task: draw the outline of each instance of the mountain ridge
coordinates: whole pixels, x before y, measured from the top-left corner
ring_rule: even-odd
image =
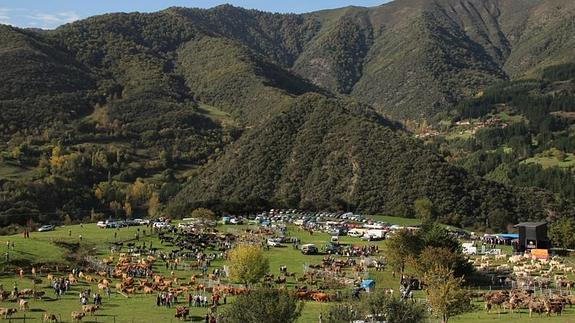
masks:
[[[105,14],[69,24],[52,31],[39,33],[1,26],[0,30],[0,54],[11,59],[0,61],[5,83],[0,83],[0,105],[6,164],[8,170],[22,171],[23,164],[30,168],[30,180],[6,179],[0,213],[16,217],[14,205],[40,213],[93,208],[116,214],[132,212],[166,212],[184,217],[194,206],[207,205],[222,211],[245,212],[268,206],[346,209],[414,216],[413,201],[429,197],[443,222],[466,226],[505,228],[508,223],[566,212],[561,201],[545,191],[509,187],[482,179],[446,162],[441,156],[430,151],[394,120],[427,118],[449,113],[448,109],[464,97],[472,97],[490,84],[510,77],[509,68],[522,78],[555,61],[570,60],[569,42],[561,43],[571,27],[570,12],[558,15],[549,0],[518,1],[438,0],[404,0],[370,8],[355,7],[304,14],[275,14],[223,5],[209,10],[172,8],[155,13]],[[38,53],[31,43],[38,42],[48,63],[11,54],[11,46],[22,52]],[[31,77],[54,87],[12,90],[12,84],[28,84]],[[144,185],[150,185],[146,198],[130,199],[130,185]],[[52,204],[43,203],[37,194],[43,189],[61,194]],[[544,49],[539,39],[550,33],[558,34]],[[519,50],[524,51],[525,65],[512,54]],[[522,29],[527,21],[539,27],[527,32]],[[519,18],[505,18],[520,6]],[[75,177],[84,172],[91,175],[80,181]],[[10,41],[16,36],[25,38],[24,42]]]

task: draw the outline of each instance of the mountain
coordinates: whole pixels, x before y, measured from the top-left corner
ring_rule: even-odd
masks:
[[[295,71],[318,84],[339,93],[350,94],[374,106],[381,112],[394,118],[409,119],[430,116],[444,109],[461,98],[472,94],[494,82],[512,77],[516,78],[535,73],[545,66],[571,61],[574,56],[572,43],[573,21],[575,5],[572,1],[514,0],[399,0],[374,8],[349,8],[309,14],[308,19],[315,19],[321,27],[307,45],[293,67]]]
[[[45,39],[36,34],[7,26],[0,25],[0,81],[0,133],[4,132],[9,133],[22,128],[29,127],[39,128],[56,120],[70,120],[89,111],[90,107],[90,102],[88,90],[93,87],[95,82],[89,70],[76,62],[70,54],[56,48]],[[26,110],[22,108],[21,104],[26,106]]]
[[[316,94],[306,94],[296,99],[292,105],[234,143],[220,159],[206,167],[200,175],[192,179],[170,204],[170,213],[182,216],[195,207],[202,206],[220,207],[229,203],[240,209],[275,207],[318,209],[351,209],[363,212],[386,212],[408,216],[413,215],[414,200],[424,197],[431,199],[437,212],[445,223],[481,227],[484,222],[503,229],[507,223],[524,219],[545,217],[545,209],[554,209],[551,195],[526,194],[531,201],[520,194],[503,186],[480,180],[455,167],[449,165],[443,159],[427,150],[406,133],[375,113],[369,107],[350,101],[327,98]]]
[[[540,78],[509,81],[494,84],[475,96],[462,100],[450,114],[451,117],[442,121],[435,131],[423,129],[428,135],[425,140],[428,147],[443,155],[455,164],[463,167],[473,174],[508,185],[544,188],[568,200],[575,200],[575,181],[573,175],[575,164],[575,137],[573,131],[575,106],[575,63],[551,66],[542,70]]]
[[[453,107],[499,81],[539,75],[559,63],[572,61],[572,46],[567,36],[572,28],[572,5],[569,1],[545,0],[399,0],[373,8],[351,7],[299,15],[268,13],[225,5],[210,9],[170,8],[156,13],[104,14],[42,32],[0,25],[0,110],[2,159],[0,169],[0,223],[24,223],[31,213],[34,220],[78,220],[86,216],[188,214],[192,208],[204,204],[220,210],[244,212],[268,206],[349,209],[365,212],[387,212],[413,217],[414,200],[429,197],[443,222],[468,226],[504,228],[507,223],[565,212],[564,203],[546,191],[512,187],[486,180],[448,163],[440,154],[423,145],[393,119],[413,120],[448,115]]]

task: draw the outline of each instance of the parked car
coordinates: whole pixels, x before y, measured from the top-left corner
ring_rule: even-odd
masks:
[[[170,224],[169,224],[165,222],[155,222],[153,225],[154,228],[167,228],[171,227]]]
[[[136,220],[127,220],[123,221],[123,223],[125,226],[139,226],[140,224],[141,223],[134,221]]]
[[[182,229],[193,228],[194,226],[194,224],[192,223],[179,223],[178,226],[178,228],[184,228]]]
[[[352,229],[347,232],[348,236],[355,237],[362,237],[366,231],[365,229]]]
[[[103,221],[100,221],[96,223],[97,227],[102,228],[107,228],[107,223]]]
[[[310,255],[317,254],[318,252],[318,250],[316,246],[312,244],[305,244],[301,246],[301,252],[306,255]]]
[[[273,247],[280,247],[281,245],[281,244],[278,240],[274,239],[267,239],[267,245]]]
[[[55,226],[53,225],[45,225],[41,226],[38,230],[38,232],[44,232],[51,231],[55,229]]]
[[[342,246],[337,243],[330,242],[332,243],[328,243],[325,248],[325,252],[329,254],[336,254],[341,252],[342,248]]]

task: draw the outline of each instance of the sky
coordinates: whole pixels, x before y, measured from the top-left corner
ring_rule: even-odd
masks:
[[[152,12],[164,9],[172,6],[209,8],[226,3],[241,7],[266,11],[288,13],[301,13],[333,8],[337,8],[351,5],[368,7],[377,6],[390,0],[229,0],[225,1],[211,0],[0,0],[0,23],[23,27],[53,29],[60,25],[99,14],[114,12]]]

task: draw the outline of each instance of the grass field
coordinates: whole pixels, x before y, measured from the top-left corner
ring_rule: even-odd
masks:
[[[32,169],[22,166],[10,161],[0,161],[0,179],[22,179],[29,178],[34,173],[34,169]]]
[[[92,250],[99,258],[109,254],[109,244],[114,241],[114,229],[101,229],[92,224],[58,227],[55,231],[42,233],[32,232],[30,239],[25,239],[20,235],[0,237],[0,250],[6,251],[6,242],[14,243],[14,250],[9,250],[11,262],[26,265],[39,262],[66,263],[65,257],[71,257],[70,251],[58,246],[59,242],[77,243],[82,234],[82,246]],[[155,306],[155,295],[137,294],[128,298],[115,293],[109,298],[104,296],[103,309],[94,316],[85,318],[83,322],[176,322],[174,310]],[[96,285],[89,285],[85,282],[76,285],[61,299],[57,300],[44,275],[40,275],[44,282],[35,287],[45,289],[47,297],[43,300],[31,300],[31,311],[26,313],[19,312],[14,316],[13,321],[24,319],[39,323],[44,312],[60,314],[63,321],[70,322],[70,312],[79,310],[81,306],[77,295],[80,291],[89,287],[93,290],[97,290]],[[494,313],[488,314],[481,310],[478,303],[478,311],[455,317],[452,322],[485,322],[489,321],[510,322],[520,322],[527,319],[531,322],[575,322],[575,309],[568,308],[563,316],[559,318],[534,317],[530,320],[524,310],[521,314]],[[264,252],[269,260],[272,273],[278,275],[280,265],[286,265],[290,272],[302,273],[305,263],[317,263],[321,261],[322,256],[307,256],[289,246],[281,248],[274,248]],[[0,277],[0,282],[6,290],[11,290],[15,282],[20,289],[33,287],[30,271],[25,272],[26,276],[21,280],[14,271],[4,272]],[[290,227],[288,235],[299,237],[303,243],[314,243],[321,247],[330,239],[327,233],[316,233],[312,235],[305,231]],[[302,315],[298,322],[317,322],[319,313],[326,311],[330,304],[311,302],[306,302]],[[398,282],[392,276],[390,271],[377,272],[371,271],[368,276],[377,281],[377,288],[397,288]],[[388,222],[392,224],[405,225],[417,224],[417,220],[397,218],[386,216],[374,216],[375,219]],[[138,227],[118,229],[117,240],[127,241],[133,239]],[[191,308],[192,320],[200,322],[208,310],[204,308]],[[172,248],[162,246],[157,238],[149,235],[141,238],[140,242],[152,243],[156,247],[167,250]],[[340,242],[358,245],[367,243],[356,238],[342,237]],[[220,230],[239,232],[248,226],[219,226]],[[193,273],[186,270],[178,270],[176,274],[180,280],[187,280]],[[160,264],[154,266],[154,271],[165,275],[169,274]],[[0,302],[1,307],[17,307],[14,302]],[[211,267],[222,267],[223,261],[214,261]],[[425,296],[422,292],[418,292],[415,297],[422,300]],[[7,262],[2,258],[1,268],[5,268]],[[294,281],[288,281],[289,286],[293,285]],[[385,242],[375,242],[382,246]],[[439,322],[435,318],[431,322]]]
[[[548,157],[538,156],[527,159],[522,163],[529,164],[540,164],[544,168],[556,167],[565,168],[571,168],[575,166],[575,155],[571,154],[566,154],[566,158],[561,161],[555,157]]]

